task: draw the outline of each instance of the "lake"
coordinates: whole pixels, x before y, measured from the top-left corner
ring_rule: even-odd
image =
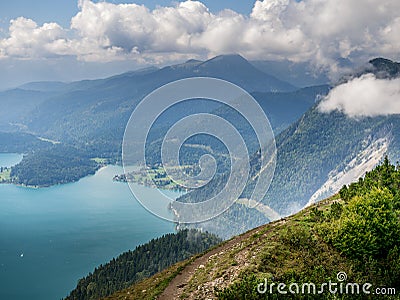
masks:
[[[158,218],[147,211],[137,202],[131,193],[127,184],[111,181],[114,175],[124,173],[121,166],[108,166],[98,171],[95,175],[86,177],[74,183],[38,189],[29,188],[12,185],[0,185],[0,299],[9,299],[18,300],[33,299],[42,300],[63,298],[75,287],[78,279],[86,275],[99,265],[107,262],[121,253],[162,235],[174,231],[174,224]],[[10,166],[21,160],[22,156],[18,154],[0,154],[0,166]],[[154,192],[151,188],[141,187],[146,194],[153,198]],[[178,196],[178,193],[168,192],[171,196]]]
[[[4,153],[0,153],[0,167],[10,167],[15,165],[21,161],[23,157],[23,155],[21,154],[14,154]]]

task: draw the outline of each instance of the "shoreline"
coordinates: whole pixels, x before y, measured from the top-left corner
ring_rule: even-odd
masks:
[[[0,182],[0,185],[13,185],[19,187],[32,189],[36,189],[49,188],[54,186],[58,186],[70,184],[80,181],[80,180],[89,176],[93,176],[100,171],[101,171],[109,166],[113,166],[113,164],[105,164],[107,165],[102,165],[92,174],[88,174],[78,179],[73,181],[63,182],[53,184],[45,185],[28,185],[21,183],[16,183],[10,180],[2,182]]]
[[[164,190],[185,193],[189,192],[194,189],[192,189],[180,186],[180,183],[174,181],[162,167],[143,167],[137,166],[136,165],[137,169],[127,172],[124,167],[124,173],[120,174],[116,174],[113,178],[113,181],[129,183],[133,183],[152,188],[156,188]],[[175,169],[180,171],[184,168],[191,168],[191,166],[187,166],[183,167],[179,166],[180,167],[172,167],[171,170]]]
[[[115,182],[124,183],[133,183],[146,187],[150,188],[154,188],[162,190],[176,192],[180,193],[184,192],[188,192],[191,190],[187,189],[177,189],[165,187],[165,188],[155,186],[154,184],[147,184],[143,182],[139,181],[130,180],[114,179],[113,177],[113,181]],[[114,177],[118,176],[120,175],[116,175]]]

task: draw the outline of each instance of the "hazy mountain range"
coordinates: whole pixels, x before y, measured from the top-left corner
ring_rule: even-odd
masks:
[[[169,82],[189,77],[206,76],[224,79],[234,83],[248,91],[263,93],[290,92],[296,90],[294,86],[261,71],[240,56],[236,55],[220,56],[204,62],[192,60],[182,64],[166,67],[161,69],[151,68],[130,72],[104,79],[82,81],[69,83],[53,82],[39,82],[26,84],[16,89],[0,92],[0,102],[7,106],[7,110],[0,112],[0,128],[4,130],[17,130],[22,129],[57,140],[77,143],[90,141],[96,143],[98,139],[105,139],[117,149],[127,121],[136,104],[146,95],[155,89]],[[302,109],[296,111],[296,118],[304,112],[313,100],[307,99],[302,99]],[[276,127],[282,127],[277,116]]]

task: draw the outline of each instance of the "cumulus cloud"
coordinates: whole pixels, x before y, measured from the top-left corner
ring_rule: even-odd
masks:
[[[213,13],[200,1],[190,1],[180,2],[171,7],[157,7],[153,11],[142,5],[132,4],[115,4],[102,1],[80,0],[78,4],[80,10],[76,16],[72,17],[70,28],[62,28],[54,23],[38,26],[34,21],[22,18],[11,21],[8,37],[0,41],[0,57],[28,58],[70,55],[84,61],[96,61],[129,59],[144,63],[156,63],[185,58],[204,58],[226,53],[239,53],[250,59],[286,59],[298,62],[310,62],[318,67],[328,68],[335,73],[341,66],[337,63],[342,59],[355,63],[368,60],[373,56],[387,56],[393,59],[399,59],[400,37],[400,2],[396,0],[301,0],[256,0],[251,15],[243,15],[230,10]]]
[[[54,45],[65,38],[66,35],[64,30],[57,23],[46,23],[41,26],[39,26],[32,20],[20,17],[10,22],[9,33],[9,37],[2,40],[0,40],[0,57],[35,58],[39,58],[48,56],[52,56],[56,53]]]
[[[319,105],[320,112],[328,113],[336,110],[344,113],[349,116],[354,118],[363,117],[371,117],[383,115],[400,114],[400,78],[390,79],[378,79],[372,74],[366,74],[358,78],[355,78],[348,82],[340,85],[332,89],[328,95],[323,99]]]
[[[79,51],[78,46],[82,49],[79,54],[84,59],[94,59],[97,55],[99,59],[104,58],[104,52],[109,52],[107,56],[135,58],[150,59],[152,56],[156,58],[163,55],[167,58],[186,54],[190,57],[197,54],[201,49],[191,46],[191,39],[205,31],[213,16],[208,10],[206,6],[199,2],[191,1],[183,2],[174,7],[160,7],[151,11],[143,5],[131,4],[123,4],[117,5],[105,2],[94,3],[87,0],[79,3],[81,11],[71,20],[71,28],[77,32],[80,38],[74,41],[75,49]]]

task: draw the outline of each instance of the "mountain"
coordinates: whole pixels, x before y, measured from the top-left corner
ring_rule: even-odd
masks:
[[[280,61],[250,61],[255,67],[264,72],[271,74],[273,74],[279,78],[296,86],[301,87],[305,87],[319,85],[329,84],[331,80],[328,77],[326,73],[320,71],[313,67],[308,63],[297,63],[286,60]]]
[[[18,87],[18,89],[20,89],[28,91],[38,91],[43,92],[56,91],[60,91],[66,88],[67,88],[68,84],[63,82],[53,81],[45,81],[41,82],[32,82],[24,84]]]
[[[21,133],[13,132],[12,133],[6,132],[0,132],[0,153],[27,153],[41,149],[45,149],[49,147],[51,143],[40,139],[33,135],[25,133]]]
[[[146,95],[155,89],[169,82],[185,78],[201,76],[208,76],[227,80],[240,86],[249,92],[292,91],[294,87],[258,70],[243,58],[237,55],[229,55],[214,58],[205,62],[191,61],[181,64],[162,68],[158,70],[153,68],[124,74],[100,80],[78,82],[69,84],[67,92],[49,99],[30,114],[25,120],[26,125],[36,132],[53,137],[71,139],[88,138],[96,131],[102,129],[120,133],[123,129],[131,112],[139,101]]]
[[[250,61],[254,66],[260,70],[267,73],[272,74],[285,81],[299,87],[304,87],[329,84],[332,81],[328,78],[328,74],[322,71],[312,67],[309,63],[292,62],[287,60],[280,61]],[[363,66],[361,66],[357,72],[353,72],[342,78],[339,83],[343,81],[343,78],[349,78],[361,76],[364,72],[373,73],[379,78],[386,78],[389,76],[396,77],[399,72],[399,63],[395,63],[389,59],[381,58],[376,58],[371,60]],[[348,69],[353,67],[343,60],[342,65]]]
[[[292,91],[292,87],[260,71],[240,56],[233,55],[215,57],[205,62],[191,60],[185,63],[160,69],[152,68],[130,72],[104,79],[83,81],[62,85],[63,92],[52,92],[17,90],[4,92],[11,94],[16,93],[25,95],[24,103],[31,101],[23,111],[16,112],[18,129],[56,140],[85,152],[85,158],[98,157],[106,158],[117,162],[120,156],[121,143],[126,123],[133,109],[140,99],[155,88],[172,80],[195,76],[211,76],[228,79],[251,91],[253,95],[269,117],[275,132],[280,133],[277,137],[278,156],[276,173],[270,189],[263,202],[264,207],[260,211],[250,210],[245,213],[252,221],[236,222],[224,235],[232,235],[280,215],[286,215],[296,211],[308,203],[319,199],[337,190],[339,185],[375,165],[387,150],[393,158],[398,151],[399,142],[397,136],[399,124],[397,116],[370,118],[359,120],[350,119],[339,113],[324,114],[319,112],[315,103],[317,96],[327,94],[329,86],[318,86]],[[218,112],[222,117],[228,114],[223,109],[207,104],[187,105],[170,114],[159,126],[152,137],[154,141],[160,140],[169,124],[189,114],[196,112]],[[374,59],[363,72],[372,72],[389,76],[398,76],[398,64],[385,59]],[[191,162],[204,153],[193,148],[183,156],[191,158]],[[195,202],[200,200],[208,193],[203,189],[188,196]],[[5,96],[1,103],[8,103],[10,113],[14,108],[12,99]],[[234,213],[226,212],[231,217],[236,216],[238,211],[246,210],[241,202]],[[337,183],[334,190],[327,189],[331,180]],[[280,87],[288,90],[280,92],[272,92]],[[222,218],[221,224],[231,224]],[[359,160],[367,160],[367,163],[359,164]],[[298,121],[286,129],[296,118]],[[256,166],[258,158],[252,158]],[[213,228],[224,228],[214,224]],[[29,100],[29,95],[37,95]],[[311,105],[313,107],[302,116]],[[265,210],[273,213],[265,215]],[[38,164],[33,158],[32,163]],[[342,182],[342,178],[348,178]]]
[[[296,89],[296,87],[273,76],[269,75],[270,73],[260,71],[240,55],[224,55],[222,56],[218,56],[207,61],[197,65],[193,73],[203,76],[219,78],[227,80],[245,89],[246,91],[251,92],[255,91],[264,92],[292,91]]]
[[[8,122],[11,118],[16,123],[23,125],[30,132],[53,139],[70,143],[85,144],[89,143],[99,148],[105,143],[115,151],[119,151],[123,133],[128,119],[132,111],[140,100],[155,89],[167,83],[180,79],[201,76],[207,76],[224,79],[234,83],[250,92],[281,92],[294,91],[295,87],[259,70],[242,57],[238,55],[226,55],[216,57],[204,62],[192,60],[182,64],[165,67],[161,69],[149,68],[126,73],[98,80],[85,80],[71,83],[49,82],[39,82],[23,85],[18,89],[0,93],[0,104],[7,104],[9,112],[18,111],[4,121]],[[12,96],[12,94],[20,94],[19,101],[14,104],[13,100],[19,95]]]
[[[386,158],[382,164],[351,185],[342,188],[340,193],[293,215],[259,227],[227,241],[201,255],[179,263],[110,296],[105,299],[236,299],[369,299],[370,295],[382,290],[388,299],[398,299],[397,292],[400,286],[400,168],[390,164]]]
[[[304,207],[335,193],[344,185],[361,176],[379,163],[386,153],[394,161],[398,161],[400,156],[400,115],[393,115],[376,117],[350,118],[341,112],[321,113],[317,103],[297,121],[276,137],[277,153],[277,161],[274,178],[267,193],[261,202],[261,206],[252,209],[244,207],[245,200],[249,198],[251,190],[242,194],[238,202],[233,205],[228,211],[209,221],[196,225],[196,227],[216,233],[225,238],[235,235],[275,219],[279,216],[285,216],[296,212]],[[209,185],[185,195],[179,200],[185,202],[201,202],[213,195],[219,183],[210,183]],[[374,73],[387,74],[387,70],[397,70],[398,63],[380,59],[371,61]],[[253,169],[258,170],[259,160],[255,155],[252,161]],[[254,186],[254,182],[249,181],[248,186]],[[400,75],[395,71],[389,76]]]
[[[378,78],[392,78],[400,76],[400,63],[397,63],[385,58],[376,58],[369,61],[369,62],[373,67],[372,71],[376,74]]]
[[[9,90],[0,92],[0,104],[3,109],[0,110],[0,130],[12,130],[14,131],[20,129],[20,126],[24,126],[21,122],[22,118],[33,110],[47,99],[55,94],[51,92],[35,91],[30,91],[18,88],[17,89]]]
[[[274,134],[278,134],[287,128],[301,117],[305,111],[312,107],[319,98],[327,94],[329,90],[329,86],[315,86],[301,89],[291,92],[255,92],[251,94],[261,107],[268,118]],[[208,112],[216,115],[233,124],[243,138],[250,154],[258,151],[259,143],[250,124],[235,110],[226,106],[215,105],[215,103],[203,102],[197,99],[195,103],[189,102],[181,112],[174,110],[165,114],[164,123],[166,126],[159,128],[156,134],[157,142],[150,145],[150,147],[155,145],[159,148],[153,150],[153,152],[160,151],[162,140],[168,130],[174,123],[191,114],[203,112]],[[188,140],[188,144],[211,147],[211,151],[199,151],[190,146],[190,147],[183,146],[182,150],[190,160],[184,161],[191,164],[197,162],[201,155],[208,153],[218,157],[217,161],[220,162],[227,155],[225,146],[221,143],[208,137],[201,138],[197,137]],[[154,164],[161,163],[159,158],[152,163]],[[180,156],[184,157],[183,152]],[[154,131],[150,131],[150,134]]]
[[[395,78],[400,76],[400,63],[384,58],[376,58],[372,59],[366,64],[362,66],[350,73],[345,75],[339,79],[336,85],[339,85],[366,74],[373,74],[376,78],[381,79],[388,79]]]
[[[375,166],[382,158],[386,154],[396,161],[400,152],[400,116],[396,115],[383,116],[379,117],[351,118],[342,113],[336,111],[329,113],[323,113],[318,110],[318,102],[296,122],[276,138],[279,156],[274,180],[266,197],[268,205],[285,215],[294,212],[308,203],[325,197],[338,191],[341,186],[350,182]],[[392,69],[396,67],[397,63],[386,60],[384,64],[378,63],[380,59],[369,62],[374,66],[374,73],[384,74],[388,68]],[[329,189],[321,190],[327,184],[333,180],[335,183]],[[400,72],[390,75],[399,76]]]
[[[314,86],[303,88],[292,92],[270,93],[255,92],[251,94],[257,101],[263,109],[267,116],[270,122],[275,134],[277,134],[286,129],[295,122],[318,101],[318,98],[328,94],[330,87],[327,85],[322,85],[318,86]]]
[[[211,220],[195,226],[215,233],[225,238],[235,235],[275,219],[280,216],[285,216],[296,212],[307,205],[337,192],[343,185],[348,183],[374,167],[386,153],[398,158],[399,136],[395,137],[396,129],[400,129],[400,121],[398,117],[373,119],[359,121],[350,119],[341,113],[322,114],[315,106],[297,122],[277,136],[276,140],[278,153],[275,174],[270,187],[260,206],[252,209],[244,207],[244,200],[249,198],[250,193],[243,193],[238,202],[231,206],[230,210]],[[207,186],[184,195],[180,201],[189,202],[199,202],[209,198],[217,188],[211,183]],[[252,161],[255,170],[259,170],[257,158]],[[263,206],[265,211],[259,212]]]

